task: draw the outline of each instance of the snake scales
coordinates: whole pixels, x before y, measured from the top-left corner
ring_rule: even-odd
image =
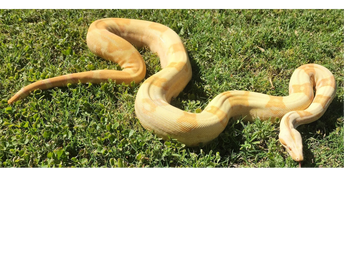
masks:
[[[219,135],[225,128],[230,118],[241,116],[250,121],[259,118],[263,120],[281,118],[279,139],[281,143],[295,161],[303,161],[302,139],[296,127],[302,124],[313,122],[322,116],[335,96],[336,85],[334,77],[330,71],[321,65],[313,64],[306,64],[296,69],[291,77],[289,85],[289,95],[284,97],[273,96],[247,91],[228,91],[220,94],[213,99],[201,113],[192,113],[186,112],[170,105],[170,101],[180,93],[191,79],[192,71],[186,50],[179,36],[171,29],[163,25],[153,22],[130,19],[109,18],[94,21],[89,28],[87,36],[87,44],[90,50],[102,58],[113,61],[121,66],[122,71],[110,70],[96,70],[65,75],[38,81],[22,88],[7,102],[10,104],[28,95],[33,90],[65,86],[69,83],[99,83],[111,79],[117,83],[138,83],[144,79],[146,71],[144,60],[134,46],[147,46],[159,56],[162,70],[145,80],[139,88],[135,102],[135,109],[136,115],[143,127],[154,132],[159,136],[166,139],[170,136],[187,145],[192,146],[211,141]],[[314,86],[317,91],[314,96]]]

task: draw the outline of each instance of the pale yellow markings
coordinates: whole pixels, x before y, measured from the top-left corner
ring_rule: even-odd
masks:
[[[167,52],[168,56],[169,54],[173,54],[179,52],[185,52],[185,49],[182,43],[176,43],[170,46],[169,47]]]
[[[317,88],[328,86],[330,86],[334,88],[335,88],[335,78],[332,76],[328,78],[325,78],[321,80],[317,83]]]
[[[115,52],[118,52],[121,47],[122,52],[123,51],[131,50],[133,47],[130,43],[120,37],[116,36],[117,37],[116,40],[114,40],[112,39],[113,42],[108,42],[107,45],[107,51],[110,55],[111,54]]]
[[[273,108],[273,107],[277,108],[281,108],[286,109],[286,106],[283,100],[283,97],[280,97],[270,96],[270,98],[268,102],[265,106],[267,108]]]
[[[310,112],[306,111],[305,111],[294,111],[301,117],[306,117],[314,115]]]
[[[239,96],[236,96],[232,94],[232,92],[228,91],[230,92],[225,92],[221,94],[226,97],[224,98],[229,102],[231,107],[240,106],[248,107],[249,105],[249,96],[251,92],[246,91],[242,92],[242,96],[241,94],[240,99],[239,101]]]
[[[103,20],[100,20],[93,22],[93,26],[97,29],[101,29],[106,28],[107,24],[107,22],[106,24]]]
[[[67,81],[71,81],[74,77],[74,75],[72,74],[67,74],[69,75],[65,75],[65,80]]]
[[[164,85],[168,80],[169,79],[159,77],[155,75],[153,75],[153,76],[147,79],[144,83],[148,83],[148,84],[156,86],[160,88],[164,88],[163,89],[166,90],[168,89],[163,87],[163,83]]]
[[[145,112],[144,113],[146,114],[155,112],[157,107],[153,102],[151,99],[147,98],[143,98],[142,101],[143,108]]]
[[[14,95],[14,98],[21,97],[19,98],[24,98],[30,94],[23,89],[25,88],[22,88],[19,92]]]
[[[302,93],[306,94],[309,98],[310,99],[314,98],[313,97],[313,89],[311,84],[309,83],[303,83],[305,84],[294,85],[290,86],[292,87],[292,92],[290,93]]]
[[[282,116],[284,111],[282,110],[278,110],[270,109],[271,114],[272,115],[268,117],[271,117],[272,120],[276,120],[274,119],[279,118]],[[266,116],[263,118],[267,118]]]
[[[43,84],[44,86],[45,84],[47,88],[52,88],[53,84],[52,79],[44,79]]]
[[[315,74],[315,68],[313,64],[306,64],[308,65],[304,65],[299,68],[300,69],[302,70],[310,76],[311,75]]]
[[[125,71],[126,70],[123,70],[118,72],[116,71],[113,73],[119,73],[121,72],[122,77],[127,78],[133,77],[134,72],[130,72],[129,70]]]
[[[122,25],[123,24],[130,25],[132,20],[130,19],[122,18],[120,20]]]
[[[227,125],[228,121],[229,117],[228,119],[227,113],[226,113],[218,107],[216,106],[211,106],[204,111],[211,113],[216,116],[218,117],[219,121],[222,125],[224,128]]]
[[[186,72],[187,70],[188,72],[188,66],[187,68],[186,62],[172,62],[166,66],[168,67],[166,68],[174,68],[178,70],[179,71],[184,67]]]
[[[94,70],[96,71],[92,71],[92,78],[96,79],[100,79],[101,77],[101,72],[98,70]]]
[[[103,20],[95,21],[94,24],[95,28],[98,29],[105,29],[114,33],[119,34],[125,30],[127,26],[131,24],[131,20],[129,19],[117,18],[119,19],[111,20]]]
[[[94,53],[104,58],[109,59],[115,62],[120,62],[121,58],[127,55],[131,55],[134,50],[133,46],[128,42],[124,39],[110,32],[104,31],[102,34],[101,38],[93,36],[91,39],[91,46]]]
[[[137,72],[140,67],[138,66],[142,66],[142,64],[139,59],[138,57],[139,55],[137,51],[134,51],[130,54],[127,55],[129,56],[119,55],[117,60],[115,62],[119,64],[123,69],[129,68],[131,69],[136,68],[136,70]]]
[[[287,127],[290,131],[290,135],[293,141],[295,142],[295,137],[293,132],[291,128],[293,126],[291,122],[290,118],[288,118],[286,124]],[[288,146],[290,149],[290,150],[292,149]]]
[[[162,99],[164,98],[158,98],[154,100],[154,104],[155,103],[159,106],[169,106],[169,104],[164,100]]]
[[[158,31],[162,33],[166,32],[168,29],[169,28],[165,26],[157,23],[151,23],[150,25],[149,23],[149,28],[153,29],[154,30]]]
[[[331,97],[329,96],[322,95],[318,94],[318,96],[317,94],[313,101],[313,103],[317,103],[321,104],[321,105],[323,108],[326,107],[326,106],[331,99]]]
[[[289,116],[287,118],[281,121],[281,123],[285,126],[281,128],[283,131],[287,131],[286,132],[285,134],[284,132],[285,138],[283,138],[279,137],[279,140],[282,145],[289,151],[292,152],[292,148],[289,146],[288,146],[287,142],[291,141],[295,142],[295,139],[294,134],[291,128],[293,126]],[[290,152],[289,154],[291,155]],[[291,140],[290,138],[291,136]]]
[[[106,71],[104,70],[97,74],[96,79],[103,80],[110,79],[116,82],[117,83],[121,83],[123,82],[127,84],[131,82],[134,78],[131,74],[126,71],[106,70]]]
[[[188,132],[192,130],[194,128],[198,126],[197,117],[196,119],[196,114],[193,113],[183,112],[183,115],[176,120],[176,121],[179,125],[180,130],[184,132]]]

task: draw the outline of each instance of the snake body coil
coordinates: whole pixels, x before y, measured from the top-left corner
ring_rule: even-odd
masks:
[[[117,83],[139,83],[145,76],[146,70],[144,60],[134,46],[147,46],[159,56],[162,70],[145,80],[139,88],[135,103],[135,112],[143,127],[154,132],[165,140],[170,136],[189,146],[206,143],[217,137],[225,128],[230,118],[242,116],[251,121],[258,117],[263,120],[281,118],[279,140],[295,161],[303,161],[302,140],[296,127],[302,124],[313,122],[322,116],[335,96],[335,80],[331,72],[324,67],[316,64],[306,64],[296,69],[291,77],[289,87],[289,96],[280,97],[245,91],[228,91],[220,94],[213,99],[201,113],[192,113],[186,112],[170,105],[170,101],[180,93],[191,79],[192,71],[188,56],[180,37],[172,29],[157,23],[139,20],[114,18],[108,18],[93,22],[89,28],[87,36],[87,43],[90,50],[100,57],[117,63],[122,67],[122,71],[110,70],[96,70],[60,76],[35,82],[21,89],[9,100],[9,104],[27,96],[32,90],[65,86],[69,83],[99,83],[111,79]],[[314,98],[314,86],[317,92]]]

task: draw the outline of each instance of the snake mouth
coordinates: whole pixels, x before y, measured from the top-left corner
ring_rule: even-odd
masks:
[[[303,160],[303,155],[300,153],[296,154],[292,152],[293,153],[290,153],[291,156],[293,160],[297,161],[298,162],[304,161]]]
[[[298,162],[299,162],[303,161],[303,157],[302,150],[294,149],[296,150],[289,148],[291,147],[285,147],[287,151],[292,158],[294,160]]]
[[[284,146],[287,151],[292,158],[294,160],[298,162],[304,161],[303,160],[303,156],[302,152],[298,151],[293,151],[290,147]]]
[[[284,139],[279,138],[280,143],[281,143],[288,153],[292,158],[294,160],[298,162],[304,161],[303,160],[303,154],[302,149],[296,148],[298,147],[292,148],[283,140]]]

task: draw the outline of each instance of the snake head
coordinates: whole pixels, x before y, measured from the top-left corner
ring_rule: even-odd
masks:
[[[303,150],[302,139],[300,134],[297,130],[293,128],[291,128],[287,129],[281,130],[279,136],[279,140],[281,143],[285,148],[292,158],[294,160],[299,162],[303,160]]]

